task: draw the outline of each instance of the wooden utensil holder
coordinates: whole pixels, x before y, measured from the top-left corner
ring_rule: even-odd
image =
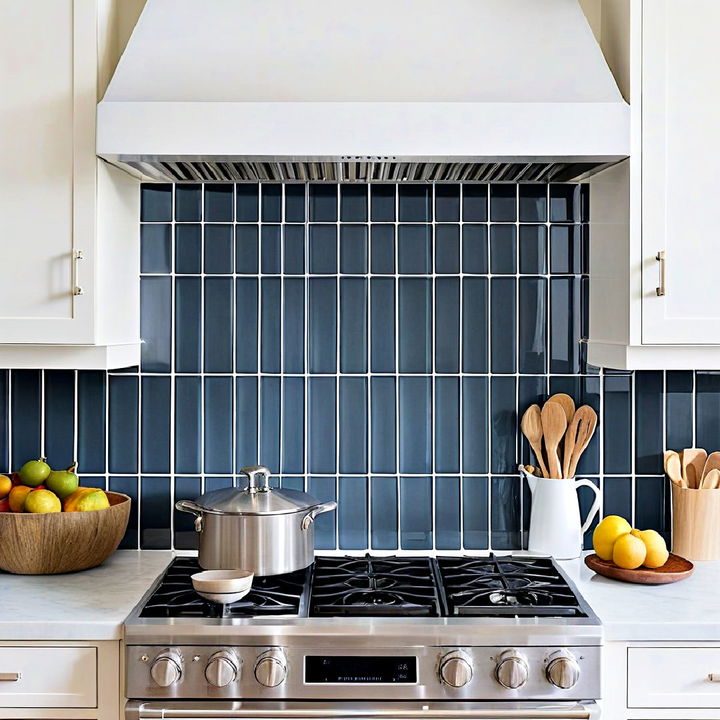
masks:
[[[707,561],[720,560],[720,490],[702,490],[682,488],[671,482],[672,500],[672,553],[694,561]]]

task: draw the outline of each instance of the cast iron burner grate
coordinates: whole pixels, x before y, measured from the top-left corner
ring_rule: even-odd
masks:
[[[574,593],[550,558],[499,558],[492,555],[486,558],[444,557],[436,559],[450,615],[538,617],[586,617]]]
[[[301,600],[306,585],[308,571],[302,570],[284,575],[256,577],[250,592],[238,602],[223,606],[206,601],[196,593],[192,586],[191,575],[202,570],[199,565],[196,558],[175,558],[155,591],[148,600],[140,613],[140,617],[166,617],[170,618],[193,617],[203,618],[290,615],[300,615]]]
[[[438,592],[433,563],[430,558],[392,557],[374,557],[367,555],[363,558],[341,557],[318,557],[315,562],[310,603],[310,616],[441,616],[443,607]]]

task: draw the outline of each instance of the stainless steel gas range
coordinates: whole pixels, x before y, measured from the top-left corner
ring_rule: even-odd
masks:
[[[308,569],[287,575],[257,578],[249,595],[231,606],[212,606],[193,592],[190,576],[199,569],[195,558],[176,558],[126,621],[127,720],[146,718],[404,718],[411,720],[442,718],[594,718],[599,714],[601,641],[600,621],[555,563],[547,558],[511,557],[320,557]]]

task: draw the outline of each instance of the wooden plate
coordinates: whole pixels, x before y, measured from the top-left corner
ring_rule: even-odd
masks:
[[[592,570],[599,574],[609,578],[637,584],[666,584],[676,582],[690,576],[694,570],[694,564],[681,557],[671,553],[666,563],[661,568],[651,569],[642,567],[632,570],[620,568],[611,562],[600,559],[595,553],[585,557],[585,564]]]

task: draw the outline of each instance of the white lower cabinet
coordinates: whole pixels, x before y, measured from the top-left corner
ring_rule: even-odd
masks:
[[[120,641],[105,641],[96,643],[0,642],[0,720],[46,719],[67,720],[120,720]]]

